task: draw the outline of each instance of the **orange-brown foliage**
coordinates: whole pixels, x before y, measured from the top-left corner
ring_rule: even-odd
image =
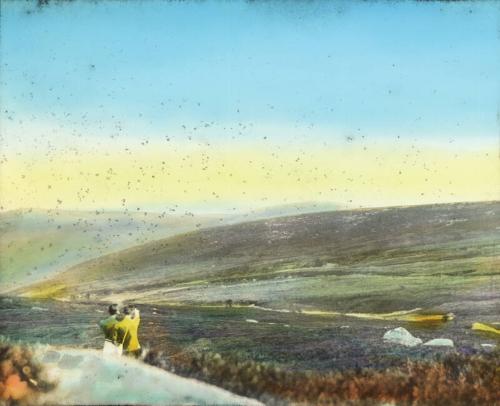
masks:
[[[239,394],[259,399],[268,404],[288,402],[308,404],[365,404],[382,403],[444,405],[496,405],[500,397],[500,366],[498,353],[469,356],[454,354],[448,356],[441,361],[427,362],[408,361],[402,366],[382,371],[369,369],[322,374],[315,372],[301,372],[285,371],[273,365],[222,357],[218,354],[206,353],[169,358],[151,350],[144,360],[152,365],[158,365],[186,376],[194,377],[225,388]]]
[[[35,402],[37,394],[51,389],[52,385],[46,382],[41,375],[42,370],[40,365],[33,361],[33,357],[31,352],[28,348],[7,343],[0,342],[0,404],[31,404]]]

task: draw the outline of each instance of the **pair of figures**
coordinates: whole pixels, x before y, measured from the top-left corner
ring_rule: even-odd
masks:
[[[120,355],[124,354],[138,358],[141,354],[141,347],[138,338],[138,331],[140,320],[140,312],[134,305],[124,306],[120,312],[117,304],[113,304],[108,307],[109,317],[100,321],[99,325],[105,336],[103,351],[104,355]]]

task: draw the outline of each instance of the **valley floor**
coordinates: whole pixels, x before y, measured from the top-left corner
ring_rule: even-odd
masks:
[[[273,311],[251,306],[164,306],[138,305],[141,309],[140,339],[145,351],[144,362],[182,376],[194,378],[226,389],[239,395],[257,399],[267,404],[285,404],[296,401],[316,404],[320,400],[340,401],[366,399],[378,400],[375,404],[394,401],[424,400],[423,404],[434,404],[442,396],[457,403],[493,399],[498,386],[494,371],[499,367],[498,336],[479,333],[470,329],[472,321],[492,321],[496,317],[494,308],[482,304],[483,313],[478,315],[473,306],[457,309],[455,320],[437,323],[418,323],[407,321],[363,318],[341,315]],[[74,348],[70,352],[99,350],[104,342],[97,324],[105,315],[106,305],[98,303],[73,303],[50,300],[33,300],[7,297],[0,299],[0,328],[2,335],[12,342],[18,340],[24,344],[47,344]],[[382,338],[385,332],[400,325],[425,341],[438,337],[452,338],[455,348],[444,348],[420,346],[410,348],[385,342]],[[481,375],[481,386],[458,383],[460,379],[478,380]],[[435,379],[447,384],[433,393]]]
[[[304,314],[295,312],[273,311],[256,307],[176,306],[154,306],[137,304],[141,309],[140,341],[144,347],[162,351],[170,357],[188,351],[218,353],[237,357],[241,359],[278,364],[290,370],[330,371],[363,368],[382,369],[404,363],[407,358],[415,360],[431,360],[441,353],[458,350],[473,353],[491,349],[496,343],[497,337],[484,335],[471,330],[472,322],[496,322],[495,307],[482,306],[482,314],[471,312],[471,306],[455,310],[455,319],[445,322],[425,323],[397,320],[377,320],[341,315]],[[0,329],[7,338],[26,342],[100,349],[103,341],[97,323],[105,316],[106,304],[71,303],[48,300],[38,301],[15,298],[3,298],[0,313]],[[450,338],[456,344],[454,349],[440,349],[422,346],[409,348],[386,343],[381,339],[387,330],[403,326],[415,336],[425,341],[435,338]]]

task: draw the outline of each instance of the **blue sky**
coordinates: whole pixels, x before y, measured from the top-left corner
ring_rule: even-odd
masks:
[[[97,1],[51,2],[40,8],[36,2],[1,1],[1,17],[0,210],[28,207],[80,209],[122,209],[124,200],[128,206],[164,210],[171,207],[202,211],[245,210],[295,202],[333,202],[340,207],[365,207],[499,199],[500,166],[499,143],[500,2],[292,1],[218,1]]]
[[[2,2],[2,123],[4,128],[15,122],[18,128],[39,123],[80,132],[87,136],[104,136],[114,131],[129,137],[162,137],[174,131],[192,132],[192,128],[216,128],[210,136],[220,140],[231,137],[261,137],[261,132],[248,130],[249,126],[274,128],[271,138],[285,143],[291,127],[310,129],[303,136],[318,142],[323,138],[358,136],[391,139],[395,137],[489,142],[497,140],[500,57],[500,40],[498,34],[499,4],[494,2],[423,3],[409,2],[220,2],[78,2],[38,8],[34,2]],[[248,127],[246,132],[238,131],[238,122]]]

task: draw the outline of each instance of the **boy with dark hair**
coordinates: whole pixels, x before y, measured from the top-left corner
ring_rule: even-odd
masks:
[[[111,354],[116,355],[121,355],[121,350],[117,344],[117,331],[115,327],[118,322],[117,317],[119,315],[118,306],[117,304],[111,304],[108,308],[109,317],[100,321],[99,325],[105,336],[105,340],[103,349],[103,353],[109,355]]]

